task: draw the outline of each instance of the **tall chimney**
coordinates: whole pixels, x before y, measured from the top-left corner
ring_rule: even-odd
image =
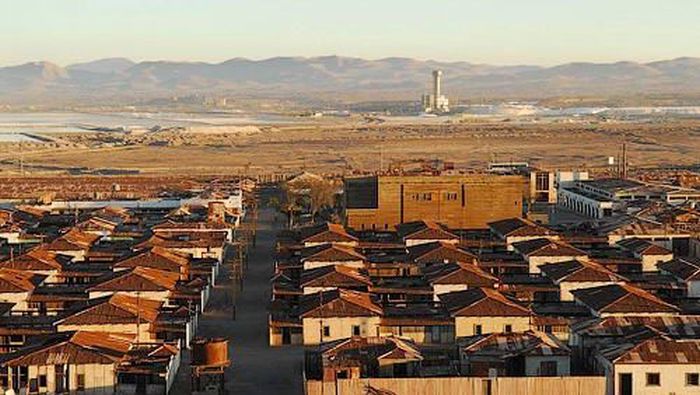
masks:
[[[442,71],[440,70],[434,70],[433,73],[434,83],[433,92],[436,102],[437,100],[441,94],[441,81]]]

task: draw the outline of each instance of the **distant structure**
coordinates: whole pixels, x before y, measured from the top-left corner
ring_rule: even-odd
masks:
[[[433,70],[433,94],[424,94],[422,97],[422,106],[425,113],[445,113],[449,112],[449,100],[442,93],[441,88],[442,70]]]

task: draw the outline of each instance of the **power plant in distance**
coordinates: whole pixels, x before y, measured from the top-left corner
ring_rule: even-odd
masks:
[[[425,113],[440,114],[449,112],[449,101],[447,97],[442,94],[441,89],[442,70],[434,70],[432,74],[433,76],[433,94],[424,94],[422,97],[422,108]]]

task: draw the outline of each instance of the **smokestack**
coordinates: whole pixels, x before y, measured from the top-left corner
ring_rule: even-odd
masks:
[[[442,71],[440,70],[434,70],[433,73],[434,82],[433,93],[436,101],[440,96],[441,94],[441,83]]]

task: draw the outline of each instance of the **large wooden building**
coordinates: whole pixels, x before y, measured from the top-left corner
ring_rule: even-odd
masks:
[[[376,176],[357,178],[349,178],[345,180],[345,220],[347,226],[356,229],[392,230],[399,224],[418,220],[435,221],[454,229],[468,229],[487,228],[487,223],[502,219],[522,216],[525,181],[523,177],[514,175],[471,174],[467,175],[419,176]]]

